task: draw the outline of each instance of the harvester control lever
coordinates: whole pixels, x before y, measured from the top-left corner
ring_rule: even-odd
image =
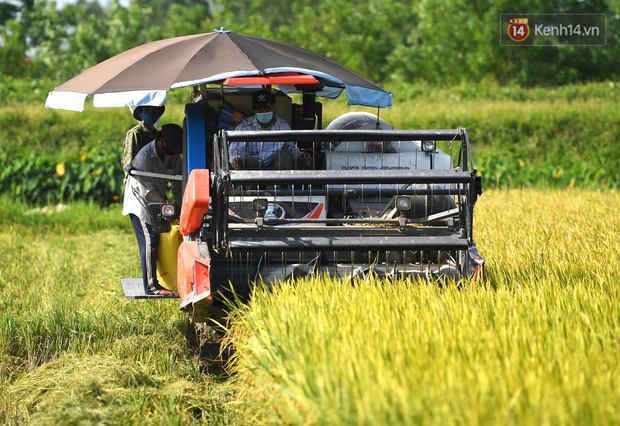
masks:
[[[264,218],[265,214],[268,209],[268,200],[265,198],[258,198],[253,200],[253,210],[256,211],[256,223],[259,230],[263,229],[264,223]]]

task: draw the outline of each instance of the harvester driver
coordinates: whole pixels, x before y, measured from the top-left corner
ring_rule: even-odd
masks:
[[[175,293],[162,287],[158,281],[156,271],[157,252],[159,243],[159,234],[154,232],[151,219],[147,207],[151,203],[166,203],[167,180],[153,177],[136,176],[129,174],[126,183],[122,214],[130,217],[139,247],[145,294],[158,294],[163,295]],[[138,153],[126,171],[129,173],[134,170],[162,174],[176,175],[181,174],[182,166],[182,159],[179,155],[182,151],[183,131],[181,127],[175,124],[165,124],[161,130],[156,132],[156,137],[142,149]],[[181,200],[181,191],[180,182],[176,181],[172,184],[172,189],[175,200]]]
[[[229,156],[231,160],[231,167],[236,170],[241,169],[250,169],[273,168],[281,170],[289,170],[293,169],[295,159],[309,165],[311,160],[311,155],[307,152],[301,152],[294,142],[232,142],[230,145]],[[274,111],[276,99],[272,92],[268,90],[259,90],[253,94],[252,99],[253,109],[255,114],[242,120],[235,130],[242,131],[271,130],[290,130],[291,128],[287,121],[276,115]]]

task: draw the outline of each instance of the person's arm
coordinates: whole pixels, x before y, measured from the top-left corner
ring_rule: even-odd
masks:
[[[163,203],[166,201],[165,196],[165,182],[161,179],[142,176],[133,176],[131,188],[136,196],[145,207],[151,203]],[[136,170],[157,173],[161,172],[155,161],[160,161],[155,158],[137,156],[131,164]]]
[[[295,142],[290,142],[290,141],[284,143],[283,148],[285,148],[292,152],[295,159],[299,158],[302,153],[301,152],[298,148]]]
[[[229,148],[229,160],[234,170],[238,168],[238,161],[244,159],[245,155],[245,148],[246,150],[245,142],[231,142]],[[242,119],[240,123],[235,129],[236,131],[253,130],[252,125],[252,120],[253,116]]]
[[[233,142],[230,144],[229,151],[229,160],[233,165],[234,161],[236,165],[235,159],[236,160],[242,160],[244,156],[245,146],[245,142]]]
[[[126,168],[130,164],[137,153],[138,149],[138,145],[137,136],[136,132],[128,131],[125,137],[123,158],[122,159],[122,167],[125,172],[125,180],[127,176]]]

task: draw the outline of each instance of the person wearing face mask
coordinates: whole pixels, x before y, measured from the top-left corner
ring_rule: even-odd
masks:
[[[299,150],[294,142],[232,142],[228,151],[232,169],[247,169],[274,168],[282,170],[293,169],[295,159],[301,161],[308,165],[311,159],[310,154]],[[255,114],[242,120],[235,130],[244,131],[267,130],[291,130],[290,125],[283,119],[274,113],[276,98],[270,90],[259,90],[252,95],[253,110]]]
[[[138,121],[137,125],[128,131],[125,137],[124,148],[124,152],[122,162],[123,169],[126,169],[137,154],[143,147],[154,139],[157,128],[158,121],[165,111],[165,106],[138,106],[133,109],[133,116]],[[127,174],[125,171],[125,183],[127,180]]]
[[[155,139],[150,142],[142,149],[137,154],[126,170],[128,176],[126,181],[122,215],[130,217],[139,247],[143,277],[144,290],[146,294],[169,294],[173,292],[162,287],[157,280],[156,269],[157,250],[159,243],[159,234],[153,231],[152,222],[147,207],[149,203],[165,203],[167,186],[168,181],[164,179],[130,175],[129,171],[134,170],[162,174],[179,175],[182,171],[182,160],[179,154],[182,152],[183,132],[182,128],[175,124],[165,124],[160,131],[156,131]],[[173,181],[172,190],[175,200],[179,203],[182,198],[180,181]]]

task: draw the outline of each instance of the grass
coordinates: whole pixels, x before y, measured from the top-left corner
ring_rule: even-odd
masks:
[[[225,424],[232,415],[221,408],[229,399],[227,385],[217,386],[213,380],[203,375],[184,344],[184,319],[173,302],[153,303],[124,299],[119,278],[140,275],[139,256],[130,223],[122,217],[119,206],[104,210],[94,204],[77,203],[58,213],[20,212],[32,208],[5,200],[1,214],[0,258],[5,259],[0,271],[0,378],[5,385],[0,392],[0,423],[19,424],[26,422],[40,424],[81,422],[92,423],[140,423],[147,422],[183,424],[207,420]]]
[[[3,144],[2,150],[9,153],[26,152],[43,154],[59,162],[69,157],[79,157],[83,154],[97,149],[117,147],[121,154],[126,132],[137,124],[128,108],[95,108],[89,104],[82,113],[70,111],[45,109],[42,105],[12,104],[0,108],[0,123],[5,129],[6,140],[12,143]],[[167,110],[162,120],[161,125],[172,122],[179,124],[183,122],[183,104],[167,105]]]
[[[207,421],[219,424],[617,424],[620,420],[619,332],[620,328],[620,256],[619,191],[523,190],[486,190],[476,206],[475,237],[481,253],[487,258],[486,281],[471,290],[409,282],[384,283],[377,279],[351,285],[318,277],[257,294],[250,305],[240,309],[232,322],[231,338],[239,350],[235,376],[224,383],[203,375],[186,347],[183,334],[184,318],[173,301],[146,302],[124,299],[118,278],[140,275],[136,245],[129,222],[121,218],[119,206],[102,209],[93,204],[76,203],[57,213],[24,212],[32,208],[3,199],[0,219],[0,267],[0,408],[1,424],[114,423],[194,424]]]

